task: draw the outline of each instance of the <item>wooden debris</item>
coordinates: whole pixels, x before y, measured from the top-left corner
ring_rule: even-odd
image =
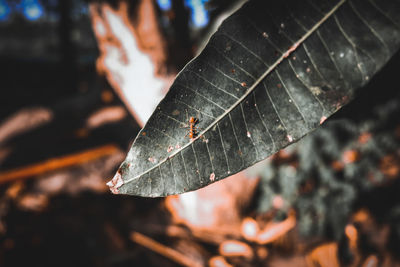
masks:
[[[225,259],[224,257],[220,256],[215,256],[211,258],[210,258],[209,262],[209,266],[212,267],[233,267],[233,265],[229,264]]]
[[[229,257],[235,256],[239,256],[247,258],[252,258],[253,256],[253,252],[250,246],[243,242],[242,242],[235,240],[227,240],[220,244],[219,249],[219,253],[224,256]]]
[[[286,233],[292,229],[293,229],[296,224],[296,220],[294,215],[289,215],[289,217],[283,221],[278,223],[274,222],[269,223],[257,236],[256,242],[260,244],[267,244],[275,241],[279,238],[286,234]]]
[[[362,267],[378,267],[379,265],[379,261],[376,255],[371,255],[368,257],[367,258],[362,265]]]
[[[154,240],[140,233],[136,232],[132,232],[130,236],[131,240],[136,243],[153,251],[183,266],[194,267],[202,267],[203,265],[198,262],[197,262],[183,254]]]
[[[30,165],[25,167],[13,169],[11,170],[0,172],[0,184],[20,179],[24,179],[62,168],[68,167],[88,162],[102,157],[116,153],[120,150],[116,145],[110,144],[87,150],[81,152],[47,160],[46,161]]]
[[[338,248],[337,243],[329,243],[320,246],[316,248],[306,257],[307,265],[307,266],[312,267],[340,267],[340,265],[337,256],[337,252]]]
[[[259,227],[258,224],[253,218],[248,217],[243,219],[241,226],[241,233],[244,238],[250,241],[255,241],[256,239],[256,237],[259,231]]]

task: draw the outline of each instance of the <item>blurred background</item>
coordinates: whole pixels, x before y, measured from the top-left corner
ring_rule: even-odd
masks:
[[[106,185],[124,158],[134,137],[167,91],[178,71],[200,51],[222,20],[243,4],[245,0],[112,0],[108,1],[60,0],[0,0],[0,266],[296,266],[400,266],[400,201],[397,195],[400,189],[400,98],[396,76],[400,67],[400,54],[396,54],[383,70],[359,93],[359,97],[325,122],[320,128],[300,141],[246,171],[197,191],[160,199],[148,199],[110,194]]]

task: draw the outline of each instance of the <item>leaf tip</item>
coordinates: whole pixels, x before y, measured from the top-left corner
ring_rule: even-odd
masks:
[[[108,182],[107,181],[106,185],[109,186],[110,190],[113,194],[119,194],[119,192],[118,188],[122,186],[124,183],[124,182],[121,175],[120,170],[118,170],[114,177]]]

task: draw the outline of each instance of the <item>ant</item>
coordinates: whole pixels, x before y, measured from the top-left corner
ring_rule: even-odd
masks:
[[[188,137],[192,140],[196,137],[198,133],[197,131],[196,124],[197,124],[199,120],[198,119],[194,117],[190,117],[189,122],[189,132],[184,136],[190,136]]]
[[[189,125],[186,127],[183,128],[189,128],[189,132],[184,136],[190,136],[188,137],[192,140],[197,137],[198,131],[199,128],[197,127],[196,126],[199,121],[198,119],[194,117],[190,117],[188,120]]]

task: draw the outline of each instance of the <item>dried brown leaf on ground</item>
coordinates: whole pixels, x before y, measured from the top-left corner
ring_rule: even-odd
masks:
[[[183,223],[191,228],[200,229],[206,229],[210,231],[214,231],[218,234],[223,233],[227,234],[230,231],[234,231],[236,235],[240,234],[238,230],[241,223],[241,211],[248,206],[252,198],[258,182],[258,178],[248,178],[244,172],[238,174],[232,179],[222,181],[216,184],[200,190],[180,195],[167,197],[165,201],[167,209],[171,212],[173,219],[176,223]]]
[[[100,73],[104,74],[111,85],[139,124],[143,125],[165,93],[165,89],[169,85],[171,78],[167,70],[167,49],[165,40],[159,26],[153,1],[142,0],[135,2],[119,2],[116,8],[105,2],[90,2],[90,12],[92,24],[100,51],[100,55],[97,61],[97,68]],[[134,10],[134,14],[130,14],[130,10]]]
[[[0,123],[0,146],[8,140],[22,133],[32,130],[45,124],[50,122],[53,118],[53,112],[47,108],[41,107],[34,107],[30,108],[25,108],[18,111]]]

